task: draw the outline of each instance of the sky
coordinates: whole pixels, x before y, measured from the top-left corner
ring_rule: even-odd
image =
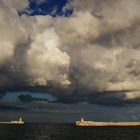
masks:
[[[116,1],[108,0],[35,0],[0,0],[0,87],[0,114],[1,112],[0,120],[11,120],[19,118],[21,115],[28,122],[38,122],[42,121],[59,122],[72,122],[83,117],[90,120],[103,121],[140,121],[140,115],[139,111],[140,103],[140,42],[139,38],[140,32],[140,17],[139,13],[140,5],[140,0],[118,0]]]

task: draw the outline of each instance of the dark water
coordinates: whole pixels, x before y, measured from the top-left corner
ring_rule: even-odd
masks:
[[[32,124],[16,125],[0,125],[0,140],[140,140],[140,127],[77,127],[72,124],[50,124],[44,123],[46,124],[40,123],[36,124]]]

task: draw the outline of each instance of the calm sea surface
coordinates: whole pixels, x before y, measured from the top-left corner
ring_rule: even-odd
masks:
[[[73,125],[75,124],[65,124],[37,123],[32,123],[34,124],[15,125],[0,125],[0,140],[140,140],[140,127],[77,127]]]

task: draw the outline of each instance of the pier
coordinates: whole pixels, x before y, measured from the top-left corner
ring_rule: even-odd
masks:
[[[78,126],[140,126],[140,122],[100,122],[88,121],[84,121],[84,120],[82,117],[80,121],[76,121],[75,125]]]
[[[24,124],[24,120],[23,122],[22,118],[20,118],[19,121],[15,121],[7,122],[0,122],[0,124],[20,124],[18,125],[23,124]]]

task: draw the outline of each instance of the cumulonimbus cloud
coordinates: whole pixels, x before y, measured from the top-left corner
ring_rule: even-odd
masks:
[[[62,86],[62,87],[66,87],[75,93],[75,89],[81,90],[83,86],[85,91],[84,95],[89,93],[109,91],[129,91],[124,93],[122,93],[125,100],[140,97],[140,42],[139,38],[140,32],[140,16],[139,14],[140,4],[139,0],[120,0],[116,1],[106,0],[101,1],[95,0],[79,0],[71,1],[62,9],[72,8],[74,13],[69,17],[52,17],[48,15],[44,16],[35,16],[31,17],[24,15],[19,17],[17,10],[21,10],[28,6],[28,1],[23,1],[17,4],[17,0],[13,0],[12,2],[2,0],[0,4],[0,59],[1,79],[6,78],[4,83],[0,82],[0,88],[13,85],[19,85],[19,83],[23,83],[27,86],[47,86],[49,81],[53,81]],[[134,92],[133,96],[130,95]],[[82,95],[83,91],[81,91]]]

